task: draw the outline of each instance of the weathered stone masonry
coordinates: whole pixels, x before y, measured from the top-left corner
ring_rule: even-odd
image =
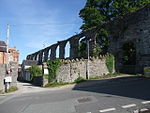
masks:
[[[73,81],[79,77],[86,78],[87,74],[86,72],[87,68],[87,64],[88,66],[89,72],[89,78],[93,78],[98,76],[107,75],[109,73],[106,65],[106,57],[101,57],[103,56],[95,58],[94,57],[92,58],[90,57],[89,61],[86,60],[88,59],[83,59],[77,60],[79,59],[73,60],[63,60],[61,65],[57,72],[57,76],[56,80],[59,82],[75,82]],[[88,62],[88,64],[86,63]],[[114,70],[113,71],[114,73]]]
[[[12,76],[12,82],[10,83],[10,87],[17,87],[17,83],[18,71],[18,63],[16,62],[11,62],[9,63],[11,64],[7,65],[11,67],[11,71],[10,76]],[[7,74],[6,73],[6,64],[1,64],[0,67],[0,92],[4,92],[5,88],[4,79],[5,78]]]

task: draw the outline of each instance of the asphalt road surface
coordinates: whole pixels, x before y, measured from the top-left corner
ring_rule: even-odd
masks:
[[[139,113],[139,110],[144,111],[150,109],[150,78],[132,77],[123,77],[119,78],[104,80],[99,80],[86,82],[76,85],[73,87],[62,88],[54,90],[50,90],[39,92],[25,93],[21,94],[21,93],[9,95],[1,95],[0,98],[0,113]]]

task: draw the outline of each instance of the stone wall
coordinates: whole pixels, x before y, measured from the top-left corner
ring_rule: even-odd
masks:
[[[10,62],[10,66],[12,71],[10,75],[12,76],[12,81],[10,85],[10,87],[17,87],[17,83],[18,71],[18,63],[16,62]]]
[[[90,58],[89,61],[89,63],[87,59],[83,59],[77,60],[79,59],[73,60],[64,60],[63,59],[62,64],[57,72],[57,79],[56,77],[57,82],[75,82],[73,81],[79,77],[80,77],[86,78],[87,70],[88,67],[89,71],[89,78],[92,78],[93,77],[105,75],[109,73],[107,67],[105,63],[106,59],[105,57],[99,57],[95,58]]]
[[[12,76],[12,82],[10,83],[10,87],[17,87],[17,83],[18,71],[18,64],[15,62],[10,62],[10,65],[7,67],[11,67],[11,71],[10,76]],[[1,64],[0,67],[0,92],[4,92],[5,87],[4,80],[5,76],[7,76],[6,71],[6,65],[5,64]]]
[[[4,65],[0,65],[0,92],[3,92],[4,90],[4,79],[6,72],[5,67],[7,67],[3,64]]]

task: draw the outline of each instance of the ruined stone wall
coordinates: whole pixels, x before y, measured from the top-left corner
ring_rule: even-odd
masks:
[[[89,62],[87,65],[88,60],[87,59],[83,59],[77,60],[79,59],[73,60],[63,60],[62,64],[57,72],[57,81],[60,82],[60,81],[65,82],[75,82],[73,81],[79,77],[87,78],[86,77],[87,70],[87,66],[88,64],[89,74],[89,78],[92,78],[93,77],[105,75],[109,73],[107,67],[105,63],[106,58],[104,57],[98,57],[96,58],[91,58],[90,57]]]
[[[134,73],[142,73],[145,66],[150,66],[150,20],[150,3],[148,6],[132,14],[127,15],[122,18],[124,19],[119,19],[115,21],[111,25],[109,29],[111,29],[111,37],[109,41],[109,52],[113,54],[115,56],[116,60],[116,70],[121,71],[127,72],[127,70],[131,70],[133,74]],[[123,50],[122,48],[125,43],[129,43],[127,42],[131,42],[134,44],[136,51],[136,55],[135,60],[136,58],[136,64],[134,69],[134,66],[123,66],[122,61],[123,54]]]

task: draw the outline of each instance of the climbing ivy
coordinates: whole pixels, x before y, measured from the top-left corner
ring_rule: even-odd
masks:
[[[60,59],[54,59],[56,60],[51,60],[47,62],[48,70],[49,71],[48,80],[49,83],[52,82],[56,79],[57,73],[58,68],[60,67],[61,61]]]
[[[110,74],[114,73],[113,72],[114,64],[114,56],[112,55],[108,55],[106,58],[106,65]]]

